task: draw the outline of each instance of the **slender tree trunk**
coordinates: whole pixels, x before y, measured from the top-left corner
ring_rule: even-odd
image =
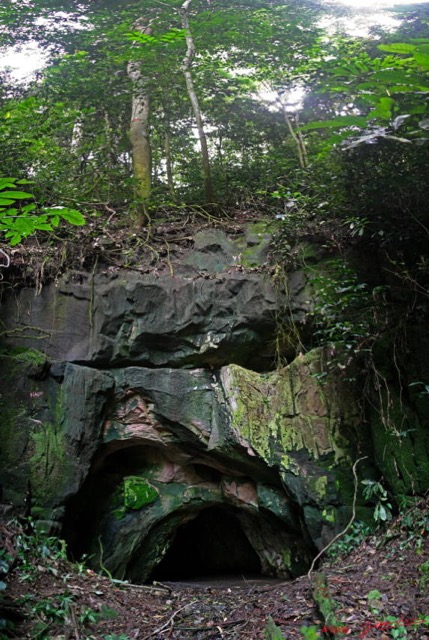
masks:
[[[78,116],[75,121],[73,126],[72,135],[70,143],[70,151],[79,162],[79,171],[82,176],[85,172],[86,166],[87,166],[88,154],[83,152],[84,123],[83,122],[82,117]]]
[[[167,182],[170,195],[173,201],[176,201],[176,195],[173,174],[173,164],[171,150],[171,145],[170,132],[168,126],[166,124],[164,135],[164,150],[165,154],[166,166]]]
[[[188,11],[192,0],[185,0],[179,10],[182,20],[182,25],[186,35],[187,51],[185,56],[182,62],[181,69],[184,75],[188,93],[196,121],[201,153],[202,166],[204,178],[205,194],[207,202],[214,202],[214,193],[211,175],[211,170],[207,142],[200,105],[195,89],[191,71],[193,60],[195,56],[195,46],[189,23],[189,18]]]
[[[141,62],[129,62],[127,68],[128,76],[132,82],[133,88],[131,118],[129,134],[132,148],[133,170],[136,183],[137,194],[144,207],[149,199],[151,191],[151,171],[152,167],[151,156],[150,131],[150,97],[147,85],[147,80],[143,73]],[[148,35],[152,35],[152,28],[147,25],[143,25],[139,19],[134,25],[134,29],[144,34]]]
[[[297,127],[295,131],[291,118],[286,111],[285,107],[282,105],[283,114],[289,131],[293,140],[294,140],[297,150],[299,161],[301,168],[308,168],[308,160],[307,153],[304,140],[301,133]],[[296,126],[296,117],[294,120]]]
[[[72,135],[70,145],[71,151],[75,153],[79,153],[80,148],[82,144],[83,138],[83,122],[81,117],[77,117],[74,123],[72,131]]]

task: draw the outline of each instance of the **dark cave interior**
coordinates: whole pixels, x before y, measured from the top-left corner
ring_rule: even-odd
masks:
[[[300,530],[289,523],[286,528],[283,520],[264,508],[255,508],[254,503],[244,501],[239,504],[220,502],[218,489],[226,476],[226,488],[233,480],[222,471],[227,462],[213,457],[213,466],[200,462],[195,451],[176,452],[178,459],[184,456],[185,462],[175,468],[169,458],[155,447],[130,445],[116,449],[116,443],[101,449],[89,475],[79,492],[71,498],[66,509],[62,534],[68,545],[71,559],[79,559],[86,555],[92,557],[91,566],[96,570],[100,570],[98,555],[102,543],[103,562],[113,575],[140,584],[156,581],[183,581],[206,577],[234,576],[238,579],[277,575],[276,568],[266,561],[265,552],[270,549],[277,555],[291,543],[293,547]],[[118,517],[114,514],[118,508],[114,500],[121,506],[124,497],[121,491],[125,478],[142,477],[142,471],[148,476],[165,473],[173,468],[178,478],[179,496],[186,481],[190,487],[201,486],[213,493],[177,505],[174,510],[162,514],[161,499],[141,509],[134,510],[131,506]],[[275,499],[282,500],[275,476],[264,467],[234,461],[234,474],[238,484],[232,484],[234,491],[250,491],[250,500],[255,480],[262,479],[262,486],[270,488]],[[150,479],[159,492],[166,488],[165,494],[160,493],[167,506],[175,495],[174,483]],[[116,567],[108,563],[118,547],[122,548],[121,536],[126,540],[131,531],[136,545],[123,545],[124,555],[115,557]],[[285,498],[285,508],[291,510],[294,506]],[[305,557],[305,544],[301,550]],[[192,463],[187,463],[192,454]]]
[[[261,573],[261,564],[258,556],[246,536],[236,516],[228,508],[212,507],[203,510],[192,520],[178,527],[174,539],[162,561],[154,568],[149,580],[177,581],[194,578],[209,576],[235,575],[240,576],[253,576]]]

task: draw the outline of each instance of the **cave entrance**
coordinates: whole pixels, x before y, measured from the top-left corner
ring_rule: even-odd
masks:
[[[239,520],[228,508],[212,507],[203,510],[192,520],[178,527],[174,538],[165,556],[152,572],[149,580],[176,581],[217,576],[227,576],[254,577],[261,574],[261,564],[259,558],[242,529]]]

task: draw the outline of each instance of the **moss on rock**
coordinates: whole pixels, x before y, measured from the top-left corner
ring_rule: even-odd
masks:
[[[124,506],[128,509],[136,510],[157,500],[159,496],[158,490],[143,478],[135,476],[124,477],[123,483],[124,487]]]
[[[260,374],[232,365],[222,370],[222,380],[229,403],[232,428],[267,462],[281,464],[286,469],[296,469],[296,460],[290,457],[292,452],[305,451],[310,460],[319,460],[322,456],[333,455],[334,461],[351,460],[350,443],[343,433],[341,427],[344,423],[349,429],[356,427],[359,420],[356,400],[348,389],[348,397],[340,394],[336,380],[321,385],[317,377],[321,370],[323,355],[322,350],[316,349],[295,359],[290,365],[274,373]]]
[[[159,491],[143,477],[135,476],[125,476],[121,484],[113,494],[111,500],[111,506],[114,507],[112,513],[115,519],[120,519],[124,517],[128,511],[136,511],[158,500],[159,496]]]
[[[322,349],[316,349],[298,357],[289,365],[273,373],[260,374],[232,365],[222,371],[222,379],[229,408],[231,427],[239,441],[252,449],[271,466],[277,467],[289,494],[303,509],[304,518],[315,544],[321,544],[337,526],[336,509],[338,505],[352,503],[348,500],[353,494],[354,483],[352,469],[356,449],[364,439],[366,431],[359,429],[361,425],[357,399],[351,387],[332,375],[324,376],[322,385],[320,375],[324,365],[324,353]],[[337,483],[337,472],[342,481]]]
[[[375,461],[389,487],[396,496],[419,493],[426,491],[429,485],[429,468],[427,462],[429,454],[429,436],[426,429],[422,427],[417,415],[404,405],[400,398],[396,396],[394,390],[390,389],[388,397],[384,397],[383,405],[388,408],[384,411],[374,411],[371,416],[371,424]]]

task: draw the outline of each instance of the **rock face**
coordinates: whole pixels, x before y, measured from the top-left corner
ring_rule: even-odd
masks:
[[[11,297],[5,304],[3,315],[7,329],[19,327],[25,338],[20,340],[18,335],[14,343],[40,349],[51,359],[108,367],[134,364],[156,367],[208,366],[217,367],[230,361],[260,369],[270,368],[274,357],[273,338],[276,326],[276,311],[284,305],[284,293],[278,290],[267,274],[241,273],[239,271],[216,276],[181,276],[161,277],[128,273],[93,276],[72,272],[59,282],[45,287],[37,298],[32,290],[24,290],[17,299]],[[291,278],[290,287],[297,295],[292,313],[299,316],[305,307],[298,294],[304,289],[304,281],[295,273]]]
[[[304,324],[309,291],[304,273],[289,274],[286,288],[263,270],[252,270],[265,255],[266,233],[250,233],[233,242],[219,232],[197,239],[195,252],[169,274],[103,273],[94,275],[70,273],[59,282],[45,287],[39,295],[27,289],[5,299],[0,312],[9,337],[0,363],[1,479],[6,499],[23,504],[30,480],[35,514],[43,527],[61,530],[75,556],[90,553],[95,567],[108,569],[115,576],[143,582],[154,577],[179,577],[199,572],[256,572],[285,578],[304,572],[311,559],[349,519],[354,491],[353,462],[359,457],[368,457],[361,465],[362,476],[376,477],[380,444],[362,418],[356,382],[339,375],[324,376],[326,354],[318,348],[299,354],[299,326]],[[288,366],[273,367],[279,343],[279,315],[281,319],[282,351],[292,360]],[[237,246],[253,267],[249,272],[236,263]]]

